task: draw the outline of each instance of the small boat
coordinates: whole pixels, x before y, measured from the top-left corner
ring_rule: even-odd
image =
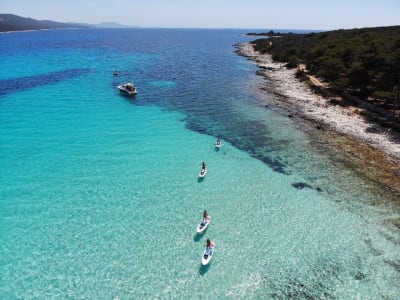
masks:
[[[119,74],[118,70],[115,70],[113,73],[114,76],[118,76]]]
[[[208,216],[206,221],[201,221],[201,222],[197,227],[197,233],[203,233],[206,229],[210,223],[211,221],[211,216]]]
[[[137,90],[135,86],[131,83],[125,83],[127,84],[119,85],[118,87],[119,91],[127,95],[132,96],[137,94]]]
[[[214,250],[215,246],[211,247],[206,247],[202,256],[202,265],[207,265],[211,260],[214,253]]]
[[[204,177],[206,176],[207,172],[207,168],[202,168],[201,172],[199,173],[199,177],[203,178]]]

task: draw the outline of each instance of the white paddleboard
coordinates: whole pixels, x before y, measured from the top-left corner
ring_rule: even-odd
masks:
[[[197,233],[203,233],[206,229],[210,223],[211,221],[211,216],[208,216],[207,222],[204,224],[203,225],[203,220],[197,227]]]
[[[207,168],[204,169],[203,168],[199,174],[199,177],[205,177],[207,173]]]
[[[213,247],[211,252],[212,254],[207,255],[207,248],[205,249],[203,254],[202,257],[202,265],[204,265],[204,266],[208,264],[211,260],[213,256],[215,247]]]

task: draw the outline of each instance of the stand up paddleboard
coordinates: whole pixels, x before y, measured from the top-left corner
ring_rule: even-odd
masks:
[[[204,265],[204,266],[208,264],[211,260],[213,256],[214,252],[214,250],[215,246],[211,248],[206,247],[206,249],[204,251],[202,258],[202,265]]]
[[[221,148],[223,144],[222,143],[219,139],[218,139],[215,145],[215,147],[219,149],[220,148]]]
[[[207,172],[207,168],[204,168],[204,170],[203,168],[199,174],[199,178],[200,177],[202,178],[206,176]]]
[[[210,223],[211,219],[211,215],[210,217],[209,215],[206,222],[202,221],[197,227],[197,233],[203,233],[206,229]]]

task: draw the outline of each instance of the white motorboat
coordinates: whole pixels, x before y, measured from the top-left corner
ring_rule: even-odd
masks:
[[[131,83],[125,83],[127,84],[119,85],[118,87],[119,91],[127,95],[132,96],[137,94],[137,90],[135,86]]]

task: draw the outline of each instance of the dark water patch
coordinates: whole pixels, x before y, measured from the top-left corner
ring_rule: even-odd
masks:
[[[252,157],[259,159],[261,161],[267,165],[274,171],[282,174],[289,175],[291,174],[285,170],[286,165],[279,161],[280,160],[273,159],[264,154],[256,153],[250,153]]]
[[[320,192],[324,191],[319,187],[315,187],[315,188],[309,184],[307,183],[301,182],[298,182],[290,184],[297,189],[302,189],[307,188],[314,189],[319,192]]]
[[[282,162],[279,158],[275,157],[271,157],[269,154],[268,146],[264,147],[262,145],[256,146],[257,142],[253,143],[253,141],[257,141],[257,139],[253,139],[248,136],[242,136],[234,138],[227,137],[223,136],[223,139],[229,141],[232,145],[241,150],[247,152],[251,156],[261,161],[267,165],[273,170],[286,175],[290,174],[286,169],[287,165]]]
[[[329,286],[321,281],[310,281],[304,282],[300,279],[295,277],[289,277],[283,282],[278,283],[270,282],[268,285],[268,289],[273,291],[269,293],[268,298],[277,299],[306,299],[310,300],[323,299],[331,299],[333,298],[329,291],[330,290]],[[290,271],[288,275],[290,276]]]
[[[357,256],[349,261],[345,260],[334,260],[321,257],[309,266],[309,272],[305,274],[296,268],[283,270],[279,278],[271,278],[267,276],[264,281],[263,294],[263,298],[274,299],[336,299],[335,295],[342,284],[345,284],[351,278],[358,281],[369,281],[368,275],[365,271],[365,265],[360,257]]]
[[[268,149],[263,147],[259,147],[255,146],[252,139],[247,139],[244,136],[243,139],[231,139],[228,137],[223,137],[224,140],[228,140],[231,144],[241,150],[246,152],[253,157],[261,161],[267,165],[276,172],[287,175],[291,175],[286,169],[287,165],[280,160],[279,158],[275,157],[270,157]]]
[[[35,88],[41,86],[53,84],[66,80],[72,79],[80,76],[90,72],[90,69],[70,69],[68,70],[60,71],[44,74],[39,75],[8,79],[4,79],[0,80],[0,98],[14,93],[21,92],[26,90]]]
[[[292,186],[296,188],[296,189],[311,188],[311,189],[314,188],[310,185],[306,183],[302,182],[298,182],[296,183],[292,183]]]
[[[385,232],[381,232],[382,235],[385,239],[394,244],[399,244],[400,246],[400,242],[399,238],[391,234]]]
[[[398,229],[400,229],[400,218],[394,218],[392,219],[385,219],[384,222],[386,224],[391,224],[397,228]]]
[[[354,274],[354,279],[359,280],[359,281],[365,279],[366,277],[366,275],[364,273],[360,272],[356,272],[355,276]]]
[[[284,295],[284,299],[310,299],[308,300],[320,299],[331,298],[331,295],[326,291],[324,291],[324,286],[319,282],[314,283],[310,285],[308,282],[307,284],[300,282],[302,281],[295,279],[291,279],[285,287]]]
[[[284,145],[279,145],[279,140],[278,142],[269,137],[270,133],[264,123],[252,121],[249,123],[243,120],[239,120],[235,123],[231,120],[226,120],[232,118],[226,115],[221,117],[218,123],[209,117],[200,117],[196,118],[190,115],[186,120],[188,129],[202,134],[206,134],[217,137],[230,143],[237,148],[246,152],[253,157],[261,161],[267,165],[273,170],[286,175],[290,174],[286,169],[287,165],[278,158],[274,158],[269,155],[270,152],[285,147]],[[223,122],[224,127],[220,126],[221,122]],[[288,141],[282,141],[286,144]]]
[[[200,234],[196,233],[193,238],[194,242],[199,242],[203,236],[204,235]]]
[[[364,238],[364,242],[368,247],[370,251],[373,256],[381,256],[382,254],[382,252],[378,249],[375,247],[374,246],[371,239],[369,238],[365,239]]]
[[[393,267],[396,271],[400,273],[400,261],[394,261],[385,259],[384,262],[388,264]]]

